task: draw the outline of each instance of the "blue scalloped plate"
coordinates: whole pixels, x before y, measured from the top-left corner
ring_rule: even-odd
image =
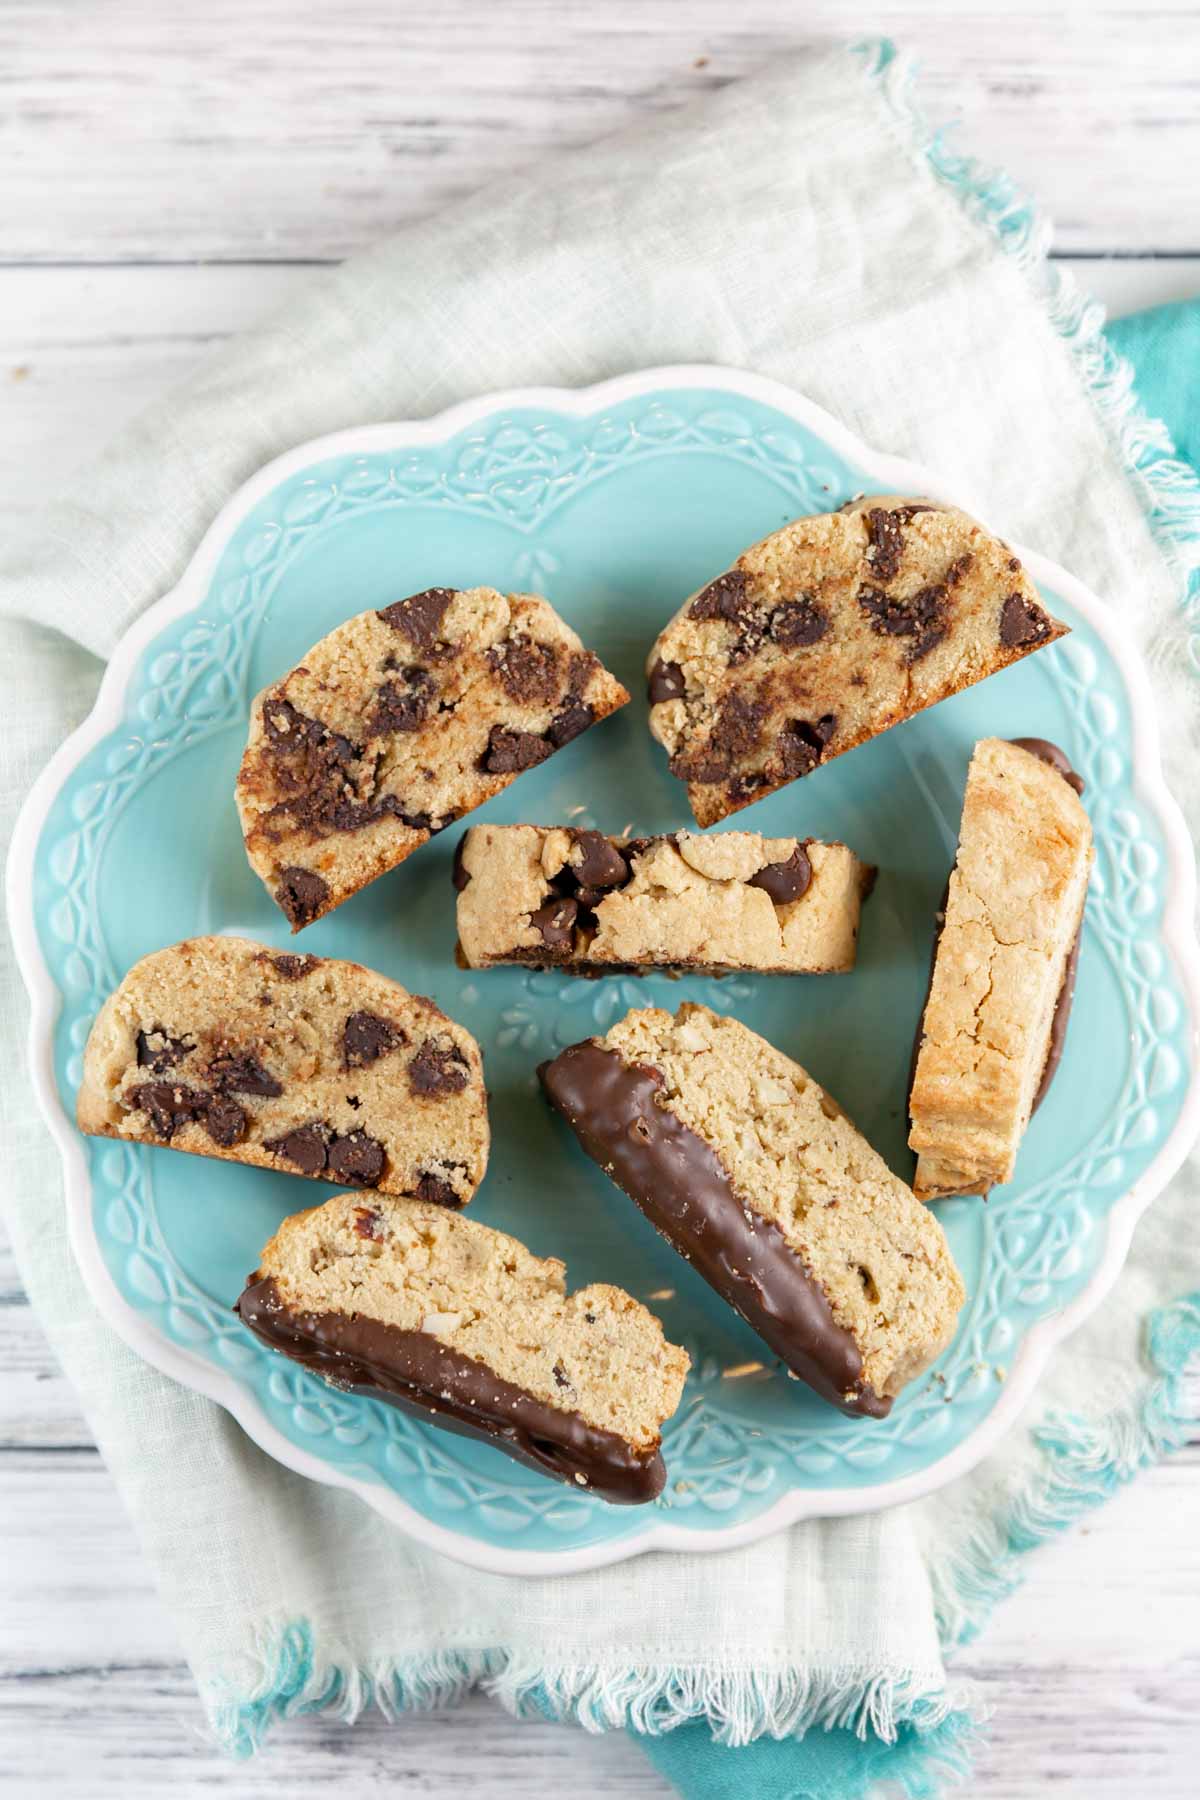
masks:
[[[680,600],[755,539],[797,515],[832,509],[860,490],[922,493],[976,507],[929,473],[867,450],[824,413],[778,386],[719,369],[655,370],[584,392],[544,391],[494,397],[424,423],[355,430],[298,450],[263,471],[220,514],[180,586],[152,609],[113,657],[93,716],[45,772],[23,814],[10,868],[10,914],[34,1008],[32,1051],[42,1099],[64,1155],[73,1243],[90,1290],[117,1330],[152,1363],[227,1406],[271,1455],[314,1478],[344,1485],[425,1542],[493,1571],[586,1568],[652,1547],[722,1549],[801,1517],[870,1510],[933,1490],[980,1458],[1017,1414],[1055,1342],[1100,1300],[1122,1263],[1135,1218],[1181,1160],[1198,1120],[1194,1023],[1199,1013],[1191,845],[1160,777],[1149,688],[1135,656],[1095,597],[1032,553],[1020,552],[1071,637],[764,801],[745,821],[767,832],[841,836],[880,868],[853,976],[578,982],[553,974],[457,970],[449,873],[454,831],[303,935],[303,949],[359,960],[434,998],[483,1044],[495,1134],[491,1167],[472,1214],[566,1260],[572,1283],[612,1279],[648,1301],[695,1364],[680,1410],[666,1431],[667,1493],[650,1509],[613,1509],[376,1403],[340,1394],[257,1344],[229,1310],[266,1237],[320,1191],[287,1177],[77,1135],[71,1122],[86,1033],[103,998],[137,957],[190,934],[231,930],[283,946],[287,930],[242,855],[232,792],[252,694],[346,616],[432,584],[544,591],[639,699],[494,801],[479,817],[565,821],[645,834],[685,824],[682,792],[647,733],[640,675],[647,644]],[[737,1015],[815,1072],[897,1170],[908,1176],[903,1093],[937,901],[952,858],[972,742],[991,733],[1058,739],[1085,776],[1098,847],[1068,1053],[1049,1098],[1030,1128],[1012,1186],[938,1207],[970,1293],[954,1345],[882,1422],[843,1419],[760,1358],[761,1346],[582,1155],[537,1097],[536,1061],[607,1024],[630,1005],[697,999]]]

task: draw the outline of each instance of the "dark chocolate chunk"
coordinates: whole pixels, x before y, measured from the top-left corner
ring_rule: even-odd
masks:
[[[668,763],[672,773],[684,781],[704,784],[720,781],[728,775],[736,761],[752,753],[759,745],[762,727],[768,709],[766,705],[734,690],[723,699],[714,725],[707,741],[696,748],[677,753]]]
[[[304,977],[317,967],[321,959],[313,955],[291,954],[284,953],[264,958],[272,964],[276,972],[282,979],[290,981]]]
[[[882,508],[872,508],[866,514],[868,541],[866,558],[874,574],[883,582],[889,582],[898,572],[903,558],[904,538],[900,520],[894,513]]]
[[[540,935],[546,948],[551,951],[569,954],[574,946],[574,930],[578,909],[576,900],[572,898],[556,898],[547,902],[529,915],[529,923]]]
[[[827,613],[805,595],[777,606],[770,616],[768,631],[771,638],[782,647],[789,648],[807,647],[821,640],[829,630],[830,621]]]
[[[1082,795],[1086,784],[1074,769],[1064,751],[1057,745],[1045,739],[1034,737],[1011,739],[1014,745],[1025,750],[1054,768],[1077,794]]]
[[[921,590],[904,600],[867,586],[861,587],[858,594],[859,605],[868,616],[873,630],[881,635],[913,639],[906,653],[907,663],[913,664],[932,650],[946,636],[948,588],[944,582]]]
[[[239,1142],[245,1133],[247,1118],[244,1109],[226,1095],[215,1095],[208,1100],[199,1121],[219,1146],[228,1148]]]
[[[546,739],[528,731],[516,731],[494,724],[490,731],[487,749],[482,760],[483,771],[490,773],[519,773],[536,766],[552,754],[553,747]]]
[[[720,576],[699,593],[689,607],[687,617],[695,621],[722,620],[736,623],[751,605],[747,593],[747,576],[742,570],[733,569]]]
[[[377,1242],[383,1240],[384,1234],[380,1228],[382,1224],[382,1215],[377,1211],[367,1208],[357,1208],[354,1217],[354,1232],[364,1240]]]
[[[459,1209],[466,1203],[452,1185],[443,1175],[428,1171],[421,1171],[414,1191],[416,1198],[452,1209]],[[466,1173],[465,1165],[453,1164],[448,1166]]]
[[[522,1463],[615,1503],[651,1502],[665,1486],[666,1471],[657,1448],[642,1452],[614,1432],[588,1424],[578,1412],[547,1404],[500,1377],[487,1365],[450,1348],[432,1334],[389,1325],[364,1313],[292,1313],[285,1305],[274,1280],[255,1275],[235,1307],[242,1321],[263,1341],[342,1388],[393,1404],[427,1423],[431,1414],[445,1428],[493,1443]]]
[[[591,1039],[568,1049],[537,1071],[548,1099],[570,1124],[584,1149],[644,1212],[651,1222],[803,1381],[845,1411],[881,1418],[890,1410],[891,1401],[876,1395],[864,1378],[861,1354],[854,1338],[835,1321],[825,1292],[777,1224],[755,1211],[750,1198],[739,1193],[712,1147],[658,1101],[665,1083],[659,1071],[648,1064],[626,1064],[619,1055]]]
[[[651,706],[682,697],[685,692],[685,680],[680,664],[658,659],[651,668],[648,679],[648,698]]]
[[[438,690],[436,680],[427,670],[415,665],[403,669],[400,680],[388,680],[378,689],[373,707],[367,721],[367,728],[372,736],[390,733],[409,733],[417,730],[437,708]]]
[[[368,1011],[360,1010],[348,1015],[343,1028],[343,1065],[346,1070],[371,1066],[382,1057],[406,1041],[406,1036],[402,1029],[391,1021]]]
[[[594,723],[595,713],[591,705],[573,696],[568,696],[565,704],[552,720],[547,728],[546,736],[555,749],[562,748],[590,727]]]
[[[437,642],[444,616],[455,596],[456,590],[445,588],[430,588],[380,610],[378,616],[385,624],[406,637],[418,648],[428,650]]]
[[[329,896],[328,886],[321,877],[311,871],[298,866],[290,866],[281,872],[280,885],[275,891],[274,897],[294,927],[299,928],[312,921],[318,914]]]
[[[1004,600],[999,623],[999,638],[1003,647],[1014,648],[1037,645],[1047,640],[1051,634],[1051,623],[1046,613],[1035,603],[1025,598],[1019,593],[1012,593]]]
[[[264,1148],[283,1157],[295,1165],[304,1175],[317,1176],[326,1168],[328,1128],[317,1122],[294,1128],[279,1138],[265,1142]]]
[[[248,1052],[226,1051],[215,1057],[208,1065],[206,1072],[208,1078],[218,1090],[227,1093],[237,1092],[264,1097],[279,1097],[283,1092],[283,1086],[265,1068],[256,1056]]]
[[[455,848],[452,865],[452,883],[456,891],[461,893],[467,886],[471,879],[470,873],[464,867],[464,851],[467,835],[465,831],[457,842]]]
[[[160,1025],[154,1025],[148,1032],[139,1030],[136,1035],[136,1066],[148,1068],[154,1073],[164,1073],[186,1057],[195,1047],[195,1040],[186,1036],[171,1038]]]
[[[562,1366],[561,1362],[557,1362],[553,1365],[552,1374],[558,1388],[566,1388],[572,1385],[565,1371]]]
[[[798,844],[788,860],[767,865],[750,878],[748,885],[763,889],[774,905],[780,906],[791,903],[803,896],[810,884],[812,872],[810,860],[803,846]]]
[[[468,1085],[470,1075],[469,1066],[456,1046],[440,1046],[433,1038],[427,1038],[408,1065],[408,1081],[413,1094],[425,1096],[438,1096],[460,1092]]]
[[[327,1169],[331,1178],[348,1186],[374,1186],[384,1173],[386,1158],[383,1145],[360,1129],[350,1133],[333,1137],[327,1147]]]
[[[608,889],[622,886],[630,879],[630,869],[626,859],[605,835],[595,830],[571,829],[572,852],[569,858],[569,868],[582,889]]]
[[[516,635],[499,641],[486,652],[486,663],[509,697],[522,704],[546,703],[557,697],[561,680],[560,667],[561,653],[555,645],[541,642],[526,635]]]
[[[836,716],[824,714],[815,724],[806,720],[791,720],[780,734],[776,742],[775,753],[786,778],[791,779],[807,774],[819,763],[836,728]]]

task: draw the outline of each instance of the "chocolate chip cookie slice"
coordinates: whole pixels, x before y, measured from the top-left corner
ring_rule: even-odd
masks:
[[[918,1153],[914,1190],[922,1199],[948,1194],[981,1194],[1012,1178],[1021,1139],[1057,1068],[1065,1040],[1093,850],[1091,826],[1079,796],[1083,785],[1061,750],[1041,739],[986,739],[976,745],[968,773],[957,856],[942,914],[930,989],[922,1020],[909,1101],[911,1147]]]
[[[629,700],[628,694],[543,598],[479,589],[434,588],[348,620],[311,649],[300,664],[256,698],[236,792],[248,859],[297,931],[403,860],[451,822],[487,800]]]
[[[247,939],[202,936],[157,952],[137,963],[102,1008],[87,1039],[77,1121],[84,1133],[158,1145],[348,1186],[414,1195],[451,1209],[466,1205],[484,1175],[489,1133],[480,1052],[473,1038],[428,1000],[355,963],[278,953]]]
[[[905,1383],[921,1373],[950,1341],[965,1292],[941,1227],[854,1128],[834,1100],[795,1063],[737,1021],[688,1003],[674,1015],[659,1009],[632,1010],[603,1037],[571,1046],[539,1071],[546,1096],[571,1125],[584,1149],[634,1201],[665,1238],[748,1323],[793,1373],[845,1412],[882,1418]]]
[[[653,1500],[664,1488],[665,1470],[659,1449],[662,1424],[678,1406],[690,1360],[684,1351],[666,1342],[659,1321],[631,1296],[612,1286],[592,1285],[567,1295],[562,1263],[536,1257],[512,1237],[421,1202],[372,1196],[341,1196],[283,1221],[236,1306],[243,1322],[265,1342],[339,1386],[395,1405],[454,1431],[488,1440],[522,1463],[612,1502],[636,1504]]]
[[[454,860],[460,961],[469,968],[521,963],[581,974],[660,971],[706,973],[746,970],[783,974],[841,972],[854,966],[860,908],[876,873],[843,844],[736,832],[704,837],[689,833],[631,839],[565,827],[479,825],[464,833]]]
[[[831,514],[801,518],[744,552],[735,565],[686,602],[656,641],[648,662],[651,733],[668,749],[670,770],[686,784],[691,808],[700,825],[712,824],[903,720],[1054,641],[1068,629],[1047,613],[1030,578],[1008,548],[959,510],[917,500],[872,495]]]

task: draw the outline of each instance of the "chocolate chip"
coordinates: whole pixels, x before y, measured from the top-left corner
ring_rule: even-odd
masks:
[[[812,873],[811,862],[803,846],[797,845],[790,857],[785,861],[768,864],[751,878],[748,885],[763,889],[775,906],[786,905],[802,897],[810,885]]]
[[[367,1241],[382,1241],[384,1234],[380,1228],[382,1224],[382,1216],[379,1212],[365,1208],[355,1208],[353,1228],[356,1234]]]
[[[328,1128],[320,1124],[314,1123],[295,1128],[278,1138],[265,1142],[264,1148],[283,1157],[295,1165],[306,1176],[316,1176],[326,1168]]]
[[[819,763],[836,728],[836,716],[824,715],[815,724],[805,720],[791,720],[777,740],[776,750],[784,775],[790,779],[807,774]]]
[[[448,1180],[441,1175],[430,1171],[422,1171],[414,1191],[417,1198],[426,1202],[454,1209],[460,1209],[465,1203]],[[448,1166],[466,1173],[465,1165],[453,1164]]]
[[[680,664],[658,659],[651,668],[648,679],[648,698],[651,706],[683,697],[685,691],[685,680]]]
[[[279,1097],[283,1092],[283,1087],[263,1066],[260,1060],[252,1054],[244,1052],[225,1052],[214,1058],[207,1067],[206,1074],[215,1087],[225,1093],[236,1092],[265,1097]]]
[[[571,1386],[570,1380],[562,1366],[561,1362],[557,1362],[553,1365],[552,1372],[555,1382],[560,1389],[567,1388]]]
[[[309,974],[319,963],[321,959],[312,955],[290,954],[284,953],[255,960],[268,960],[282,979],[290,981],[299,979]]]
[[[367,721],[367,728],[372,736],[389,733],[408,733],[417,731],[436,708],[438,695],[437,682],[427,670],[415,665],[403,670],[399,681],[390,679],[378,689],[373,707]]]
[[[409,1088],[417,1095],[436,1096],[460,1092],[467,1086],[470,1075],[469,1066],[456,1046],[440,1046],[433,1038],[427,1038],[408,1065]]]
[[[572,849],[567,864],[582,889],[608,889],[623,886],[630,878],[630,868],[625,858],[605,835],[595,830],[571,829]]]
[[[154,1025],[148,1032],[139,1030],[136,1035],[136,1066],[148,1068],[154,1073],[162,1073],[173,1067],[195,1048],[195,1040],[187,1037],[171,1038],[160,1025]]]
[[[373,1186],[384,1173],[386,1158],[383,1145],[360,1129],[347,1134],[335,1136],[329,1144],[327,1154],[327,1165],[330,1176],[348,1186]]]
[[[1051,625],[1048,616],[1039,606],[1023,597],[1020,593],[1013,593],[1005,599],[1000,615],[999,636],[1001,644],[1007,649],[1042,644],[1051,634]]]
[[[866,557],[875,575],[883,582],[889,582],[898,572],[903,558],[904,538],[899,519],[891,512],[882,508],[872,508],[866,514],[868,541]]]
[[[274,897],[292,924],[298,928],[310,922],[318,915],[329,896],[329,889],[324,880],[313,872],[298,866],[290,866],[281,872],[280,885],[275,891]]]
[[[949,566],[943,579],[946,586],[951,588],[957,586],[974,565],[974,554],[967,552],[957,557]]]
[[[908,599],[901,599],[867,586],[861,587],[858,594],[859,605],[868,616],[873,630],[880,635],[909,638],[913,640],[906,653],[906,660],[911,664],[919,660],[944,639],[947,628],[946,610],[948,597],[948,587],[944,582],[921,589]]]
[[[464,867],[464,852],[467,835],[465,831],[456,843],[452,865],[452,883],[456,891],[460,893],[465,890],[471,879],[470,873]]]
[[[445,614],[454,598],[456,590],[445,588],[430,588],[379,610],[378,617],[388,626],[407,637],[418,648],[429,649],[436,643]]]
[[[561,748],[588,729],[595,721],[595,713],[591,705],[573,696],[568,696],[566,704],[551,721],[547,729],[546,736],[555,749]]]
[[[572,898],[556,898],[546,903],[529,915],[530,925],[539,932],[547,949],[569,953],[573,947],[573,935],[578,909],[577,902]]]
[[[495,724],[490,731],[487,749],[482,760],[483,771],[490,773],[519,773],[536,766],[552,754],[552,746],[542,737],[528,731],[516,731]]]
[[[219,1146],[229,1148],[243,1137],[248,1122],[243,1108],[226,1096],[213,1096],[205,1105],[200,1121],[208,1133]]]
[[[720,576],[699,593],[689,607],[687,617],[695,621],[722,620],[735,623],[750,605],[747,593],[747,576],[742,570],[733,569]]]
[[[345,1069],[368,1067],[406,1041],[405,1033],[392,1022],[368,1011],[356,1011],[347,1017],[343,1030],[343,1062]]]
[[[748,755],[759,746],[763,723],[768,710],[766,704],[751,699],[735,690],[727,695],[721,704],[716,721],[707,741],[696,748],[677,754],[670,759],[669,766],[673,774],[687,782],[707,784],[722,780],[728,775],[735,762]]]
[[[555,698],[560,690],[560,651],[553,645],[544,643],[523,634],[499,641],[485,654],[488,666],[508,695],[513,699],[524,704],[546,703]]]
[[[774,642],[786,648],[806,647],[820,641],[829,630],[830,622],[828,614],[805,595],[793,600],[784,602],[771,613],[767,631]]]

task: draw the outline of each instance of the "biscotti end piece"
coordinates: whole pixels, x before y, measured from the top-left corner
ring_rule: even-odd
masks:
[[[977,744],[968,773],[955,869],[951,876],[910,1092],[910,1145],[918,1154],[914,1188],[921,1199],[950,1194],[986,1194],[993,1185],[1011,1180],[1021,1139],[1061,1052],[1093,852],[1090,823],[1065,757],[1037,739],[1037,751],[997,738]]]
[[[684,1350],[666,1342],[659,1322],[645,1307],[617,1287],[596,1284],[567,1295],[561,1262],[537,1258],[513,1238],[423,1202],[372,1195],[338,1197],[286,1220],[269,1243],[237,1306],[243,1321],[270,1345],[310,1367],[332,1383],[397,1405],[449,1428],[493,1441],[520,1461],[613,1502],[651,1501],[662,1489],[661,1426],[678,1405],[690,1362]]]
[[[733,567],[688,600],[656,641],[647,663],[651,730],[668,752],[672,773],[685,782],[694,816],[703,827],[714,823],[920,711],[1054,641],[1068,629],[1047,613],[1032,582],[1010,549],[957,509],[894,496],[869,496],[833,513],[799,519],[742,553]]]
[[[740,1023],[692,1003],[673,1015],[660,1009],[633,1010],[601,1037],[572,1046],[539,1071],[547,1096],[576,1132],[582,1146],[636,1203],[661,1233],[737,1311],[796,1375],[846,1412],[882,1417],[904,1385],[928,1366],[950,1341],[965,1293],[940,1224],[864,1140],[836,1103],[801,1067]]]
[[[311,649],[300,664],[256,698],[237,784],[237,802],[249,862],[297,931],[409,856],[437,833],[628,701],[629,695],[544,599],[480,589],[431,589],[348,620]]]
[[[469,828],[459,845],[454,864],[460,958],[470,968],[519,963],[583,974],[623,971],[818,973],[843,972],[855,966],[860,907],[876,873],[843,844],[734,831],[706,838],[688,832],[633,839],[568,827],[484,825]]]
[[[154,953],[137,963],[98,1013],[86,1044],[76,1121],[85,1133],[147,1143],[339,1184],[414,1194],[450,1208],[470,1200],[486,1169],[489,1133],[480,1051],[474,1039],[430,1001],[355,963],[281,953],[246,939],[202,936]]]

